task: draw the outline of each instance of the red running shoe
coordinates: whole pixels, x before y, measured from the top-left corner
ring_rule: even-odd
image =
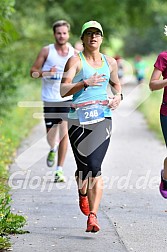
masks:
[[[87,227],[86,232],[90,232],[95,233],[99,231],[100,229],[100,227],[98,223],[97,222],[97,217],[95,213],[91,212],[90,213],[88,217],[87,223]]]
[[[86,194],[86,196],[82,196],[79,192],[79,203],[80,209],[84,215],[88,216],[90,212],[88,198]]]

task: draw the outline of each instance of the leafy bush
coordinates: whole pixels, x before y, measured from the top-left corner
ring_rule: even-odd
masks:
[[[11,200],[11,196],[8,194],[3,193],[3,194],[0,195],[0,236],[11,234],[22,233],[26,232],[20,229],[25,225],[26,221],[25,217],[14,214],[11,212],[11,208],[10,204]]]
[[[6,192],[0,194],[0,249],[5,249],[10,247],[11,245],[8,236],[10,234],[21,234],[27,232],[27,231],[22,230],[22,227],[25,225],[26,221],[25,217],[14,214],[11,212],[11,208],[10,204],[11,200],[11,196]],[[2,189],[4,190],[4,186]]]
[[[8,238],[1,236],[0,237],[0,250],[4,251],[1,249],[8,249],[10,246],[11,245]]]
[[[16,65],[9,61],[6,62],[6,59],[5,62],[2,56],[0,64],[0,77],[1,75],[0,82],[0,99],[1,115],[4,111],[4,110],[8,109],[14,104],[14,100],[13,97],[16,97],[17,88],[16,81],[15,76],[16,78],[17,69]]]

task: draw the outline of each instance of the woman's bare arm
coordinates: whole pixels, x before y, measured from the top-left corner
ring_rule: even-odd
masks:
[[[149,86],[152,91],[157,90],[159,90],[167,86],[167,79],[161,80],[160,79],[160,78],[162,74],[162,73],[159,69],[155,68],[154,69],[150,79]]]

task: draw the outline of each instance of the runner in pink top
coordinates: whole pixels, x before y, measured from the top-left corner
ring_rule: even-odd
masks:
[[[158,56],[156,61],[154,65],[154,69],[151,77],[149,85],[151,90],[153,91],[156,90],[164,89],[162,102],[160,110],[160,115],[161,127],[164,138],[167,147],[167,51],[162,51]],[[161,195],[165,198],[167,198],[167,156],[164,160],[164,166],[162,171],[161,172],[161,176],[160,191]],[[163,78],[163,80],[160,79],[161,75]]]

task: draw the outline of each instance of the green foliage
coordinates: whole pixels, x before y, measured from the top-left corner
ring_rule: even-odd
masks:
[[[128,21],[128,25],[133,28],[135,27],[139,27],[137,28],[141,30],[140,31],[144,29],[148,26],[150,26],[150,24],[151,20],[149,19],[151,11],[152,11],[152,7],[151,4],[155,1],[153,0],[135,0],[137,1],[131,0],[127,0],[126,3],[125,8],[125,12],[129,13],[128,14],[127,17]],[[141,18],[141,16],[144,16],[144,18]]]
[[[72,23],[72,17],[70,17],[69,13],[65,11],[62,7],[62,5],[56,2],[53,3],[52,8],[50,8],[50,2],[47,2],[46,5],[46,7],[48,11],[46,18],[46,21],[50,26],[51,29],[53,22],[60,19],[64,19],[68,21],[70,23]]]
[[[11,246],[10,241],[8,237],[9,234],[23,233],[28,232],[21,229],[26,224],[26,219],[22,216],[12,213],[10,205],[11,201],[11,197],[9,194],[10,189],[7,184],[8,175],[8,167],[11,163],[15,155],[15,152],[20,142],[29,132],[29,131],[38,121],[32,119],[33,114],[36,110],[34,108],[30,108],[18,107],[16,104],[10,111],[6,112],[4,116],[1,116],[0,121],[1,134],[0,137],[0,193],[1,191],[0,198],[0,249],[4,248],[5,249]],[[31,100],[39,100],[39,88],[34,86],[33,83],[25,84],[25,79],[18,93],[18,101]],[[37,108],[39,113],[40,108]]]
[[[10,247],[11,245],[11,244],[8,237],[9,234],[20,234],[28,232],[23,230],[22,229],[24,225],[25,225],[26,221],[25,217],[14,214],[11,212],[11,208],[10,203],[11,203],[11,199],[10,195],[6,192],[2,193],[1,191],[0,198],[0,249],[6,249]],[[4,192],[4,187],[3,190]]]
[[[11,21],[2,17],[0,17],[0,31],[1,29],[0,36],[0,48],[4,47],[7,43],[8,44],[13,41],[18,39],[19,37],[14,26],[11,22]]]
[[[0,236],[0,250],[2,251],[7,249],[10,248],[11,244],[9,241],[10,240],[6,237]]]
[[[141,1],[135,1],[129,0],[129,3],[132,3],[131,8],[129,8],[129,16],[131,24],[127,32],[124,36],[124,56],[132,56],[136,54],[148,55],[153,52],[159,52],[163,50],[166,46],[167,39],[164,34],[164,27],[167,23],[167,15],[166,17],[167,7],[166,2],[163,0],[158,1],[154,0],[147,1],[143,0],[143,6]],[[141,15],[147,18],[139,19],[139,13],[143,13]],[[138,25],[133,25],[136,18],[139,20],[134,23]],[[138,10],[138,14],[136,16],[135,14]],[[142,9],[144,5],[145,10]]]
[[[18,39],[18,33],[17,33],[15,28],[13,24],[10,20],[11,15],[14,13],[14,7],[15,1],[13,0],[1,0],[0,11],[0,44],[0,48],[4,47],[5,45],[14,40]]]
[[[103,49],[107,46],[107,50],[112,54],[116,53],[132,57],[136,54],[149,54],[166,48],[166,39],[163,33],[164,26],[167,22],[166,14],[167,8],[166,1],[162,0],[126,0],[122,1],[118,0],[91,0],[85,3],[83,0],[41,0],[37,1],[21,0],[1,0],[0,11],[0,52],[1,56],[0,69],[0,105],[1,109],[0,120],[1,133],[0,140],[0,190],[5,193],[5,204],[0,206],[1,210],[3,205],[4,215],[2,219],[2,226],[0,240],[0,249],[9,246],[8,240],[2,233],[19,231],[25,220],[18,216],[12,216],[10,209],[10,198],[6,184],[8,173],[6,168],[12,161],[14,153],[20,142],[27,134],[36,121],[32,120],[32,114],[35,109],[17,108],[17,101],[26,99],[33,100],[39,90],[35,87],[30,79],[29,74],[30,67],[41,47],[53,42],[52,23],[59,19],[65,19],[71,23],[71,42],[73,43],[79,39],[81,27],[83,23],[89,20],[97,20],[102,24],[104,31],[104,38]],[[148,107],[156,105],[159,99],[151,96],[141,107],[143,113],[147,111],[146,118],[150,117],[150,110],[146,111]],[[8,218],[8,228],[3,222],[4,218]],[[150,119],[158,115],[151,115]],[[37,85],[38,81],[37,79],[34,84]],[[158,96],[158,91],[154,96]],[[157,129],[157,123],[154,128]]]
[[[145,102],[140,106],[140,110],[144,115],[145,119],[147,122],[149,128],[154,132],[155,132],[156,136],[163,142],[164,142],[160,125],[160,106],[162,99],[162,90],[154,92],[153,92]],[[150,109],[153,108],[155,109]]]
[[[13,144],[10,138],[8,138],[3,134],[1,134],[0,137],[0,168],[0,183],[3,183],[8,177],[8,173],[6,168],[8,164],[9,165],[12,160],[13,156]],[[2,127],[2,120],[0,123],[1,123],[0,127]]]
[[[15,0],[1,0],[0,11],[0,15],[4,17],[5,18],[7,18],[11,16],[14,11],[14,8]]]
[[[160,124],[160,108],[162,100],[162,97],[163,89],[152,92],[150,92],[148,85],[151,74],[152,74],[153,68],[154,63],[157,57],[157,55],[153,54],[152,55],[145,57],[143,57],[148,67],[146,74],[146,85],[144,85],[141,91],[141,97],[145,97],[148,93],[148,98],[140,105],[139,109],[142,113],[144,116],[150,130],[154,132],[157,137],[164,143],[164,139],[163,138],[161,129]]]
[[[0,83],[0,100],[1,114],[5,112],[3,111],[9,110],[13,105],[15,101],[12,97],[16,97],[16,93],[17,87],[16,83],[17,83],[16,79],[17,67],[11,60],[11,57],[8,55],[6,55],[6,57],[2,54],[0,65],[0,76],[1,74]],[[8,62],[7,59],[7,58],[9,58]]]
[[[63,16],[64,15],[61,16],[62,12],[63,11],[59,12],[58,17],[62,19],[67,18],[67,20],[71,22],[72,30],[72,31],[75,35],[80,36],[81,25],[82,26],[84,22],[91,20],[96,20],[102,23],[104,28],[104,33],[106,38],[106,40],[109,36],[111,32],[112,34],[115,29],[119,30],[118,29],[123,26],[121,25],[126,23],[126,12],[124,12],[125,1],[113,0],[104,0],[102,5],[100,0],[92,0],[88,2],[85,5],[85,2],[81,0],[76,1],[72,0],[65,0],[62,2],[61,0],[57,0],[55,5],[59,6],[59,9],[55,9],[55,10],[59,10],[61,5],[61,9],[67,14]],[[54,9],[55,3],[54,1],[49,1],[46,8],[48,8],[47,9],[49,13],[49,9]]]
[[[12,102],[12,98],[15,94],[16,87],[16,83],[14,83],[14,78],[16,75],[16,65],[13,64],[12,59],[9,48],[7,48],[7,45],[13,41],[18,39],[18,34],[13,24],[9,19],[14,12],[14,5],[15,1],[11,0],[1,0],[0,11],[0,52],[1,56],[0,67],[0,101],[1,113],[3,113],[4,109],[7,108],[9,109],[13,104]]]
[[[15,214],[11,213],[11,208],[10,204],[11,202],[11,198],[9,194],[6,194],[4,193],[0,195],[0,236],[11,234],[22,233],[26,232],[20,229],[25,225],[26,221],[25,217]]]

